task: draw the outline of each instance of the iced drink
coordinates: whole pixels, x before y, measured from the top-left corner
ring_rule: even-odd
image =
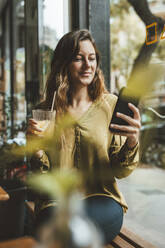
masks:
[[[37,127],[43,130],[40,132],[34,131],[35,134],[40,134],[49,135],[53,134],[55,119],[55,115],[56,111],[49,111],[37,109],[38,110],[32,110],[33,119],[37,122]]]

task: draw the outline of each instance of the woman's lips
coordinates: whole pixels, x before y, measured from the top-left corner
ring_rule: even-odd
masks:
[[[81,73],[81,76],[90,76],[92,74],[89,72],[85,72]]]

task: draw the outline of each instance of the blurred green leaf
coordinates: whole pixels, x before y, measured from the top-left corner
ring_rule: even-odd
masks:
[[[38,191],[41,191],[48,194],[52,197],[55,198],[60,199],[68,196],[78,189],[81,185],[82,180],[79,172],[73,169],[57,169],[45,174],[38,174],[30,175],[27,182],[32,187]]]

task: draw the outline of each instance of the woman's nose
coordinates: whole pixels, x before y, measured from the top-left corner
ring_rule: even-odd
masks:
[[[88,67],[86,68],[90,67],[90,61],[87,59],[85,59],[84,63],[85,67]]]

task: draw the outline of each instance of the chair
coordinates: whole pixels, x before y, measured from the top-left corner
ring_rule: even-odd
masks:
[[[9,195],[9,199],[5,201],[0,201],[0,240],[14,239],[15,238],[20,237],[24,235],[24,227],[25,207],[26,191],[26,187],[21,183],[19,181],[9,180],[1,180],[0,185],[8,194]]]

